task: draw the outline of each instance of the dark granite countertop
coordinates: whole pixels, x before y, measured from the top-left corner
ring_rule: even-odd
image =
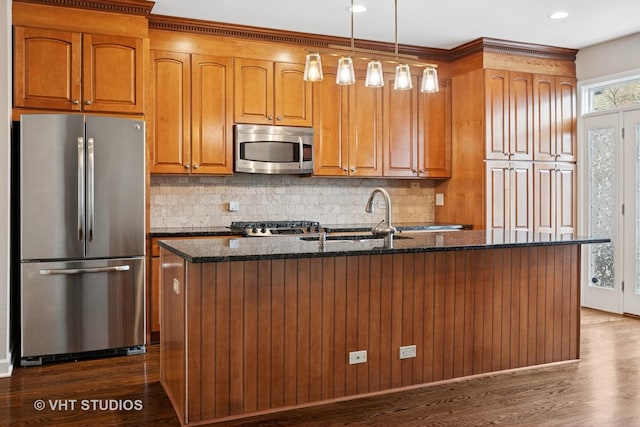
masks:
[[[152,228],[149,233],[149,237],[153,238],[170,237],[194,237],[201,236],[205,237],[222,236],[237,236],[238,233],[233,232],[227,227],[215,226],[217,227],[160,227]]]
[[[604,238],[589,238],[570,235],[555,235],[525,232],[511,232],[476,230],[465,230],[457,232],[412,233],[411,237],[398,235],[394,239],[392,248],[385,247],[382,239],[349,240],[336,235],[334,239],[328,239],[323,243],[318,240],[306,240],[317,238],[317,235],[274,237],[199,239],[173,240],[160,241],[159,245],[193,263],[274,259],[345,256],[396,253],[410,253],[491,248],[523,247],[527,246],[606,243],[611,240]]]
[[[217,226],[213,227],[156,227],[151,229],[148,236],[152,238],[171,237],[194,237],[201,236],[205,237],[226,236],[237,236],[238,234],[231,231],[228,227],[222,226]],[[468,229],[470,226],[459,224],[455,224],[431,222],[424,222],[422,223],[393,223],[399,232],[408,231],[424,231],[453,230]],[[369,224],[321,224],[328,233],[343,232],[369,232],[377,223]]]
[[[471,225],[433,222],[419,222],[417,223],[393,223],[393,225],[399,232],[408,231],[437,231],[470,229]],[[368,224],[321,224],[324,229],[329,233],[342,232],[359,232],[363,231],[368,232],[378,223],[370,223]]]

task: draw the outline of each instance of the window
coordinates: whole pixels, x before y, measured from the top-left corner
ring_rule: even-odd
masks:
[[[622,108],[636,105],[640,105],[640,77],[628,80],[605,84],[601,86],[593,87],[589,89],[589,112],[603,111]]]

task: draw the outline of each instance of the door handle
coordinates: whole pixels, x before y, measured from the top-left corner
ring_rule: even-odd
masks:
[[[89,268],[67,269],[41,269],[39,272],[40,275],[68,275],[77,274],[92,273],[115,272],[122,272],[131,270],[129,265],[120,265],[122,266],[103,267]]]
[[[88,186],[87,190],[88,220],[88,241],[92,241],[93,239],[94,220],[95,210],[95,196],[94,192],[95,188],[95,181],[94,142],[93,138],[87,138],[87,170]]]
[[[77,137],[77,143],[78,169],[77,173],[78,211],[78,240],[82,241],[84,237],[84,224],[85,202],[85,186],[84,163],[84,137]]]

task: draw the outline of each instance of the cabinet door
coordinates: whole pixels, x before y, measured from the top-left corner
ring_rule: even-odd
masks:
[[[485,97],[486,159],[505,160],[509,160],[509,87],[508,72],[497,70],[485,70]]]
[[[336,75],[336,70],[324,68],[324,80],[313,83],[313,103],[314,143],[314,175],[321,176],[344,176],[348,174],[348,150],[347,115],[347,95],[348,89],[335,83]]]
[[[533,231],[533,166],[531,162],[510,162],[509,186],[510,208],[510,216],[509,225],[511,230],[524,231]]]
[[[486,199],[487,221],[487,230],[500,229],[505,230],[509,228],[510,211],[509,210],[509,179],[510,167],[508,161],[486,161]]]
[[[151,110],[152,124],[147,127],[151,144],[151,162],[150,169],[151,173],[176,173],[180,174],[189,173],[191,158],[191,111],[190,104],[191,72],[190,55],[183,53],[156,51],[151,51],[152,73]]]
[[[576,127],[577,116],[576,85],[576,79],[569,77],[535,75],[533,96],[534,108],[534,159],[542,161],[565,161],[572,162],[576,161],[577,132]]]
[[[509,72],[509,137],[508,152],[510,160],[533,160],[533,119],[532,74],[524,73]]]
[[[365,73],[356,71],[356,83],[349,86],[348,102],[349,156],[349,176],[382,176],[382,92],[365,87]]]
[[[487,174],[486,178],[487,228],[524,231],[532,231],[533,227],[533,171],[532,162],[486,161]]]
[[[556,148],[555,152],[557,161],[576,162],[577,133],[577,83],[575,78],[567,77],[555,77],[556,91]]]
[[[535,191],[534,199],[535,211],[534,231],[545,233],[562,234],[573,234],[576,229],[576,165],[572,163],[536,163],[534,167],[535,179],[534,185]]]
[[[556,129],[556,105],[555,82],[553,76],[535,75],[533,80],[534,124],[534,159],[542,161],[555,161]]]
[[[412,76],[414,87],[410,90],[393,90],[394,78],[394,73],[385,73],[385,86],[381,89],[369,89],[373,91],[382,91],[383,103],[383,175],[390,177],[417,177],[418,173],[418,92],[418,77]]]
[[[419,95],[419,118],[418,169],[420,177],[431,178],[451,178],[451,151],[452,147],[451,124],[451,80],[439,82],[440,90],[436,93],[425,93]]]
[[[236,58],[234,62],[234,73],[235,95],[234,113],[235,122],[240,123],[265,124],[273,124],[274,116],[273,63],[270,61]]]
[[[192,173],[213,174],[231,174],[233,170],[233,106],[233,62],[231,58],[226,58],[193,54],[191,66],[192,74],[191,102],[192,106],[191,123],[192,128],[191,137],[191,155]]]
[[[83,69],[82,106],[84,111],[96,112],[143,113],[143,54],[142,39],[129,37],[85,34],[83,38]]]
[[[274,85],[275,90],[274,94],[275,102],[275,120],[274,124],[278,125],[295,126],[312,126],[312,84],[304,81],[304,64],[276,63],[275,66],[274,76],[275,80]]]
[[[16,26],[14,30],[14,107],[19,107],[76,111],[81,110],[81,56],[82,52],[81,43],[81,37],[79,33],[20,27]]]

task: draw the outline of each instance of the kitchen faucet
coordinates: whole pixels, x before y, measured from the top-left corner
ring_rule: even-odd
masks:
[[[384,196],[386,207],[386,220],[383,220],[371,229],[371,233],[377,236],[384,236],[384,242],[386,247],[392,247],[393,237],[392,239],[393,234],[397,231],[396,228],[391,225],[391,210],[392,212],[391,200],[388,192],[382,188],[375,188],[372,192],[367,202],[365,209],[367,213],[374,213],[374,208],[373,204],[376,193],[380,193]],[[386,222],[386,226],[382,225]]]

